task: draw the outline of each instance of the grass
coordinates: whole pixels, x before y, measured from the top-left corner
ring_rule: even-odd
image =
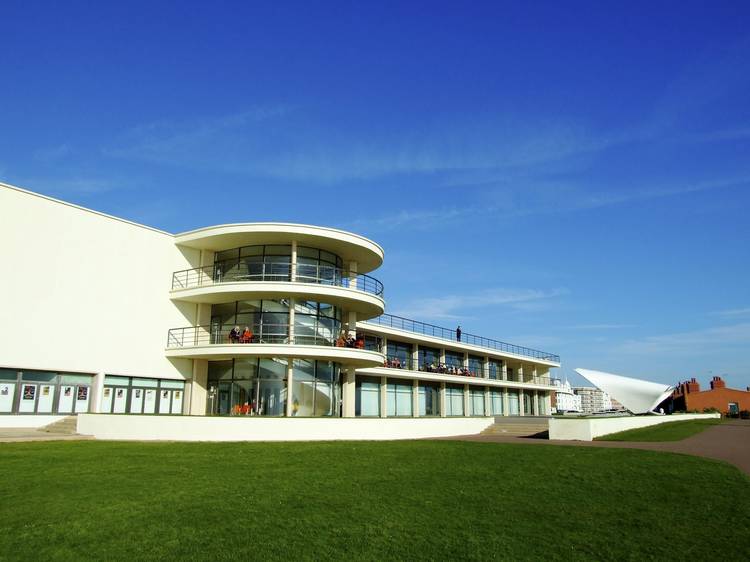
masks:
[[[731,465],[695,457],[637,450],[439,441],[294,443],[136,443],[83,441],[0,444],[0,558],[7,560],[237,560],[246,559],[279,560],[457,560],[558,560],[741,559],[750,549],[750,479]]]
[[[711,419],[699,419],[664,423],[659,425],[634,429],[602,436],[595,440],[614,441],[653,442],[674,441],[678,441],[702,432],[709,427],[722,423],[722,419],[718,418]]]

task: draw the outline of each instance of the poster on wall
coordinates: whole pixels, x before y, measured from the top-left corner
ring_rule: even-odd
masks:
[[[83,401],[87,400],[88,396],[88,387],[83,386],[79,386],[78,389],[77,396],[77,400]]]
[[[116,398],[120,399],[123,398],[124,394],[123,389],[117,389],[117,391]]]
[[[63,395],[66,397],[70,397],[72,394],[72,388],[71,386],[68,386],[64,387]]]
[[[34,400],[35,398],[36,385],[24,385],[23,388],[23,400]]]
[[[136,399],[140,399],[141,397],[141,389],[136,389],[135,392],[135,397]]]
[[[9,386],[7,385],[3,385],[0,389],[0,396],[8,396],[9,394]]]
[[[111,393],[111,389],[109,388],[105,388],[104,391],[104,398],[109,398]]]

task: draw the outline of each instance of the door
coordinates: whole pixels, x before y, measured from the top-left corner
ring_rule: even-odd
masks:
[[[130,414],[141,414],[143,411],[144,393],[144,389],[138,388],[131,389],[131,393]]]
[[[15,391],[16,383],[1,382],[0,385],[0,413],[8,413],[12,412],[14,397],[15,399]]]
[[[89,404],[90,390],[88,386],[78,385],[76,388],[75,413],[85,413],[89,411]]]
[[[156,405],[156,389],[145,389],[144,393],[143,414],[154,414]]]
[[[74,385],[61,385],[60,390],[58,405],[58,413],[73,413],[74,393]]]
[[[37,391],[38,389],[36,384],[24,383],[21,386],[21,393],[18,411],[21,413],[34,413],[35,411]]]
[[[159,414],[167,414],[171,413],[172,391],[163,389],[159,391],[160,400],[159,398]]]
[[[123,387],[114,387],[113,390],[113,404],[112,413],[125,413],[127,404],[127,388]]]
[[[183,395],[183,391],[179,390],[173,391],[171,411],[172,414],[182,414]]]
[[[55,386],[50,384],[43,383],[38,386],[39,395],[37,405],[36,412],[42,414],[52,413],[54,397]]]

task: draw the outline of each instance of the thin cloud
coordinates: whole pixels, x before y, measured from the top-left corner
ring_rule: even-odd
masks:
[[[615,349],[623,353],[644,355],[655,354],[667,354],[698,355],[705,354],[707,350],[716,350],[727,347],[750,344],[750,323],[742,323],[732,325],[715,327],[694,331],[660,335],[626,341]]]
[[[614,330],[632,328],[637,326],[634,324],[612,324],[603,323],[599,324],[581,324],[577,325],[565,326],[564,329],[569,330],[579,330],[583,331],[592,330]]]
[[[568,290],[561,288],[549,290],[496,288],[476,294],[462,295],[448,295],[440,297],[416,299],[411,307],[397,310],[394,314],[417,319],[436,319],[455,320],[467,318],[467,312],[480,308],[495,307],[505,307],[515,309],[527,309],[531,305],[538,305],[542,302],[567,294]]]
[[[713,313],[714,315],[728,317],[733,317],[750,315],[750,308],[738,308],[736,309],[732,309],[717,311]]]

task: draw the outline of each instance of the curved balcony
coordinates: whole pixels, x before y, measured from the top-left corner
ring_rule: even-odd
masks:
[[[337,345],[335,334],[322,332],[307,331],[290,335],[290,324],[263,324],[255,327],[252,333],[247,337],[232,335],[231,329],[214,326],[191,326],[169,330],[166,351],[167,357],[219,360],[245,356],[262,357],[282,357],[303,358],[332,361],[345,365],[360,368],[382,366],[384,359],[383,353],[362,348],[364,343],[356,346]]]
[[[371,276],[348,271],[338,267],[315,264],[292,264],[287,261],[263,262],[258,263],[240,260],[174,272],[172,280],[172,299],[212,304],[231,300],[241,300],[250,296],[254,298],[295,297],[326,302],[359,312],[363,317],[372,318],[383,313],[385,305],[383,297],[383,284]]]

